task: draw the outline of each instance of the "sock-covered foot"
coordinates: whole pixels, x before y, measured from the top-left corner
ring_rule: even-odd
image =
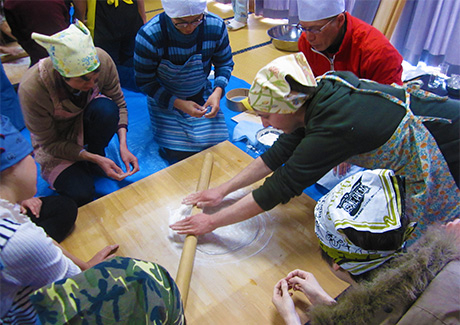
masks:
[[[227,22],[227,29],[233,31],[238,30],[246,26],[246,23],[242,23],[235,20],[236,19],[232,19],[228,21]]]

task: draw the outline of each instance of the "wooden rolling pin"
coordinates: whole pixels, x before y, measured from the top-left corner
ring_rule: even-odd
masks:
[[[186,307],[192,273],[196,250],[197,242],[197,237],[193,235],[187,235],[185,239],[177,274],[176,283],[180,291],[184,307]],[[196,190],[201,191],[207,189],[208,190],[213,163],[213,155],[208,152],[205,156]],[[194,205],[192,211],[193,215],[202,211]]]

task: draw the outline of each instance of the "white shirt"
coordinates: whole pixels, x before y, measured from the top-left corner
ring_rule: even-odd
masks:
[[[58,248],[46,234],[42,228],[38,227],[27,218],[19,214],[19,208],[4,200],[0,199],[0,233],[12,234],[2,249],[0,247],[0,318],[5,317],[11,310],[15,301],[18,300],[18,293],[29,285],[30,289],[26,292],[31,292],[52,282],[78,274],[82,271],[68,258],[64,256],[60,248]],[[25,310],[16,310],[13,316],[26,312]],[[16,231],[10,231],[10,229],[16,228]],[[24,292],[20,294],[24,297]],[[12,317],[9,313],[8,318]]]

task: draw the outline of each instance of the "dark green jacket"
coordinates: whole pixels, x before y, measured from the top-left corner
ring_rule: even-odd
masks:
[[[280,203],[286,203],[293,197],[300,195],[304,189],[313,184],[334,167],[355,155],[371,151],[381,146],[392,136],[405,114],[404,108],[378,95],[358,93],[338,82],[329,80],[321,80],[318,85],[316,92],[306,105],[305,126],[290,134],[283,134],[273,146],[261,156],[266,165],[274,172],[261,187],[253,192],[254,199],[263,210],[269,210]],[[438,122],[424,123],[435,137],[458,186],[460,134],[459,116],[460,108],[458,101],[450,100],[443,102],[417,98],[411,95],[411,110],[416,115],[450,118],[453,124],[442,124]],[[349,72],[337,72],[335,73],[358,88],[380,90],[404,100],[404,90],[390,86],[367,82],[359,79]],[[386,168],[383,164],[380,168]]]

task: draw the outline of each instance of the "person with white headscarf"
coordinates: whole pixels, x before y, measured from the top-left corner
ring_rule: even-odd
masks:
[[[275,59],[258,72],[249,91],[249,96],[243,103],[261,117],[263,125],[280,129],[284,132],[270,148],[232,179],[214,188],[192,194],[182,201],[186,204],[195,204],[199,207],[216,205],[230,192],[251,184],[273,173],[261,186],[234,204],[212,215],[201,213],[191,216],[170,226],[180,234],[201,234],[210,232],[219,227],[248,219],[281,203],[286,203],[292,198],[302,194],[304,189],[312,185],[333,167],[345,161],[369,169],[392,169],[398,175],[406,177],[407,197],[406,204],[407,212],[419,225],[416,230],[417,236],[433,221],[447,221],[460,216],[460,191],[459,187],[460,159],[460,113],[457,101],[438,97],[417,89],[389,86],[358,78],[350,72],[331,72],[315,80],[304,54],[300,52]]]
[[[66,29],[51,36],[35,33],[31,34],[34,40],[47,49],[51,57],[41,60],[25,73],[20,84],[18,93],[26,125],[30,132],[35,151],[36,161],[40,164],[42,177],[59,193],[74,199],[79,207],[95,199],[94,175],[107,176],[119,181],[137,172],[139,168],[137,158],[129,151],[127,143],[127,131],[128,119],[127,106],[121,89],[115,64],[107,53],[101,49],[95,48],[89,30],[78,20]],[[124,172],[112,159],[105,157],[105,149],[116,132],[118,136],[120,155],[126,169]]]
[[[291,272],[284,278],[278,281],[274,288],[272,301],[286,324],[293,325],[301,324],[301,315],[297,313],[291,294],[296,291],[305,295],[311,305],[307,312],[311,324],[389,324],[402,323],[433,324],[434,319],[447,323],[458,319],[459,304],[454,297],[460,288],[460,282],[451,279],[458,277],[458,265],[460,258],[460,219],[443,226],[431,227],[424,236],[408,249],[405,244],[416,226],[405,213],[404,204],[405,196],[404,179],[396,175],[390,170],[379,169],[359,172],[343,181],[318,201],[315,210],[315,232],[318,238],[323,258],[329,265],[333,274],[351,286],[346,291],[334,299],[323,289],[312,273],[298,269]],[[407,311],[425,291],[424,297],[413,311]],[[430,283],[435,278],[437,284],[432,287]]]
[[[137,86],[148,96],[148,107],[155,139],[160,147],[160,154],[172,164],[227,139],[228,131],[223,114],[220,110],[220,100],[229,81],[234,66],[226,26],[222,19],[211,13],[206,12],[207,0],[161,0],[165,12],[156,16],[140,29],[136,38],[134,62]],[[214,68],[214,81],[212,84],[209,78],[212,68]]]
[[[338,71],[351,71],[359,78],[372,80],[384,84],[402,84],[401,76],[403,70],[401,65],[403,58],[384,35],[374,27],[351,15],[345,11],[345,0],[297,0],[299,16],[298,28],[303,30],[298,43],[299,51],[303,52],[309,63],[315,76],[319,76],[331,70]]]

